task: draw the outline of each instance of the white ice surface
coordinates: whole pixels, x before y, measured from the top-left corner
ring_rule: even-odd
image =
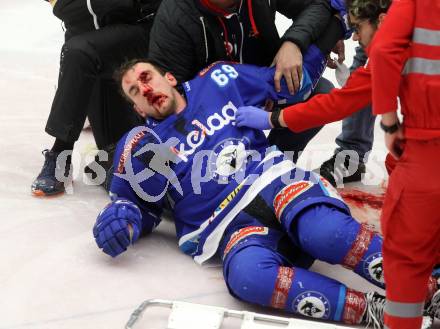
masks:
[[[82,168],[87,161],[86,157],[95,146],[90,132],[84,132],[75,147],[77,151],[74,158],[76,173],[72,193],[58,197],[42,199],[30,196],[30,184],[40,170],[43,162],[42,150],[51,146],[54,140],[43,131],[56,88],[60,48],[63,42],[61,23],[52,15],[50,5],[43,1],[24,0],[14,1],[0,0],[0,174],[0,329],[26,328],[39,329],[101,329],[122,328],[136,306],[146,299],[155,298],[179,300],[262,312],[266,310],[240,302],[229,295],[219,267],[200,267],[189,258],[178,251],[173,225],[168,221],[163,222],[155,234],[142,240],[116,260],[104,255],[96,246],[91,232],[97,213],[109,201],[102,187],[86,185],[82,176]],[[303,158],[301,163],[309,168],[314,167],[331,155],[334,148],[334,139],[340,130],[340,123],[327,126],[314,140],[309,149],[313,154]],[[366,291],[372,289],[371,285],[338,266],[328,266],[318,262],[314,269],[340,279],[352,287]],[[383,177],[382,165],[374,165],[373,178],[380,183]],[[155,315],[145,317],[146,328],[159,328]],[[382,136],[377,128],[375,149],[383,154]],[[347,58],[351,61],[353,44],[349,43]],[[281,29],[286,22],[279,20]]]

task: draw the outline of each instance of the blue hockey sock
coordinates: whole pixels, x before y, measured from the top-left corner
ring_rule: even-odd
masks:
[[[298,216],[292,227],[293,234],[296,235],[301,248],[315,258],[333,264],[340,264],[347,268],[351,269],[372,283],[382,288],[384,287],[383,271],[382,266],[382,238],[371,230],[366,224],[360,224],[348,214],[331,205],[323,204],[319,204],[308,208],[301,212]]]
[[[259,246],[249,246],[230,254],[225,262],[225,279],[231,293],[239,299],[252,303],[264,306],[268,306],[286,311],[316,318],[353,323],[359,323],[365,310],[365,294],[348,289],[340,282],[324,276],[301,268],[286,266],[282,257],[275,251]]]

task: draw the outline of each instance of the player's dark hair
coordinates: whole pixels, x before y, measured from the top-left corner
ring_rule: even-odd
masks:
[[[386,13],[391,5],[392,0],[346,0],[346,5],[347,9],[350,14],[358,19],[363,20],[368,20],[372,24],[377,25],[378,21],[379,15],[383,13]]]
[[[116,82],[120,93],[125,99],[131,103],[133,102],[126,96],[122,88],[122,80],[124,75],[137,64],[140,63],[147,63],[151,65],[163,76],[165,75],[166,71],[166,70],[161,67],[156,61],[146,58],[136,58],[127,61],[121,64],[121,66],[114,71],[113,78]]]

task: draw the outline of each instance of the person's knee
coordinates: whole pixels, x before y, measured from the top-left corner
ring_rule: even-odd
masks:
[[[97,67],[99,66],[99,57],[96,51],[91,43],[80,35],[72,38],[64,44],[62,48],[61,59],[61,65],[73,65],[81,68],[82,69]]]
[[[264,248],[251,246],[243,249],[238,252],[231,258],[226,276],[226,279],[228,286],[233,294],[240,299],[250,302],[256,302],[255,299],[261,299],[255,296],[261,292],[262,285],[267,281],[268,276],[272,277],[280,265],[278,260],[268,251]]]
[[[331,92],[335,87],[333,83],[329,80],[323,77],[321,77],[318,82],[313,92],[313,95],[322,94],[327,94]]]
[[[332,263],[338,263],[345,255],[344,251],[349,250],[359,229],[359,224],[349,215],[332,206],[326,205],[319,205],[305,210],[300,217],[297,224],[298,236],[301,246],[304,250],[314,257]]]

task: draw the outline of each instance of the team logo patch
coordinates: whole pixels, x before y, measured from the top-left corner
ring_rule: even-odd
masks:
[[[314,291],[306,291],[296,297],[294,301],[292,306],[293,310],[305,316],[316,318],[328,319],[330,314],[330,304],[327,298],[322,294],[318,292]]]
[[[267,235],[268,233],[268,228],[266,227],[254,226],[250,226],[241,229],[235,232],[231,235],[230,239],[225,248],[224,252],[223,257],[227,257],[226,256],[233,247],[239,242],[250,235]]]
[[[238,173],[242,173],[244,179],[244,174],[245,164],[247,160],[247,154],[246,147],[242,140],[240,139],[231,138],[221,142],[215,146],[209,158],[209,169],[212,178],[217,180],[221,183],[226,183],[235,178]]]
[[[364,273],[368,276],[373,280],[382,284],[383,285],[384,284],[383,263],[382,253],[378,252],[369,256],[366,260],[364,266]]]
[[[313,183],[309,181],[300,181],[289,185],[283,188],[275,197],[274,202],[274,206],[276,217],[280,220],[282,213],[287,205],[293,200],[301,194],[310,189],[313,185]]]

